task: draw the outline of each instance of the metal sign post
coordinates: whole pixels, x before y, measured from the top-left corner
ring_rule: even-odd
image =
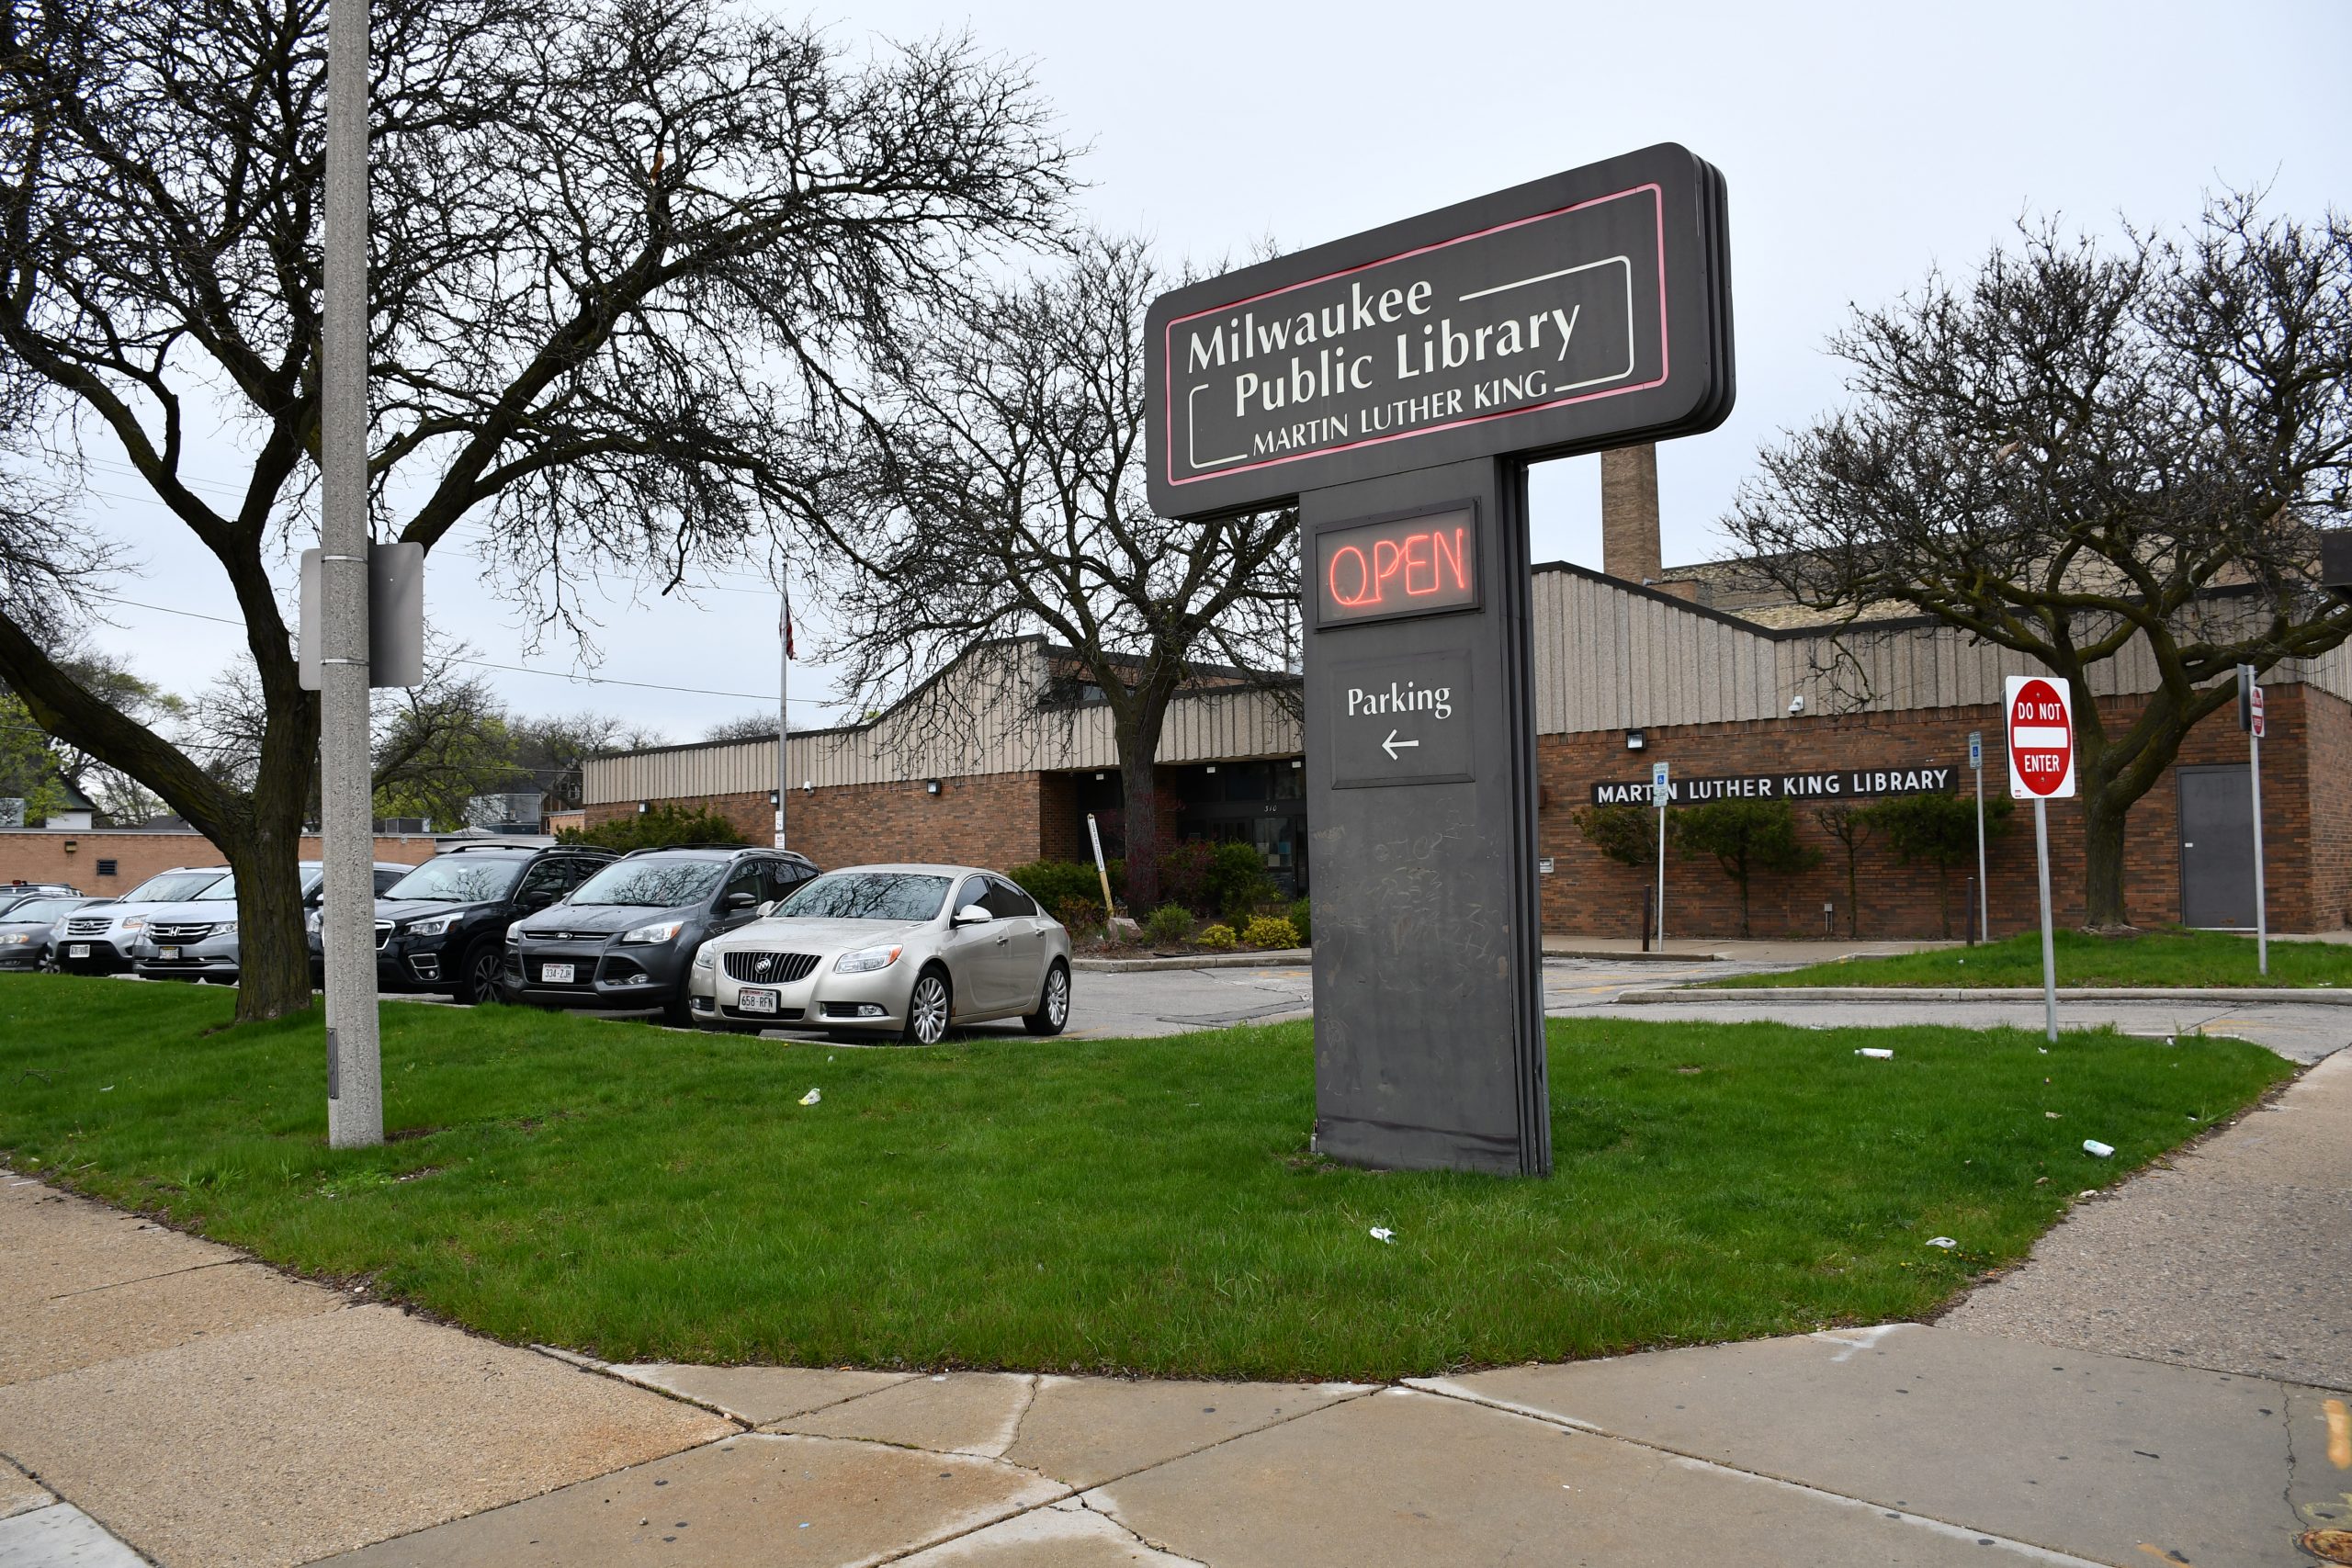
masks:
[[[2012,798],[2030,798],[2034,803],[2044,973],[2045,1037],[2053,1043],[2057,1039],[2054,953],[2046,807],[2049,797],[2071,798],[2076,793],[2069,689],[2066,684],[2040,677],[2010,676],[2006,681],[2006,720],[2009,778]]]
[[[1723,177],[1683,148],[1661,144],[1190,285],[1156,300],[1147,326],[1150,503],[1162,516],[1202,519],[1296,501],[1302,538],[1306,774],[1316,863],[1316,1147],[1338,1160],[1373,1167],[1548,1174],[1552,1163],[1543,1004],[1526,471],[1530,458],[1608,449],[1712,429],[1730,412],[1734,389]]]
[[[2267,977],[2267,908],[2261,789],[2259,769],[2260,745],[2266,732],[2264,689],[2256,683],[2256,670],[2250,663],[2238,666],[2241,724],[2249,737],[2249,774],[2253,827],[2253,861],[2257,931],[2258,974]]]
[[[1671,795],[1669,764],[1663,761],[1653,763],[1652,794],[1657,815],[1657,919],[1656,925],[1658,951],[1664,951],[1663,922],[1667,829],[1667,810]]]
[[[372,778],[369,733],[370,581],[368,485],[368,10],[365,0],[334,0],[329,8],[319,457],[322,478],[319,570],[323,957],[328,1041],[328,1142],[335,1148],[380,1145],[383,1134],[374,924]]]
[[[1983,776],[1983,739],[1981,731],[1971,731],[1968,738],[1969,764],[1974,775],[1975,789],[1977,856],[1979,866],[1977,886],[1979,905],[1977,932],[1979,941],[1989,942],[1989,897],[1986,863]]]

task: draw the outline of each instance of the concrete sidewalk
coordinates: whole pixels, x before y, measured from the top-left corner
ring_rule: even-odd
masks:
[[[2081,1209],[2021,1267],[1935,1325],[1897,1325],[1562,1365],[1532,1365],[1396,1385],[1148,1382],[1013,1374],[605,1365],[501,1346],[275,1273],[233,1253],[16,1178],[0,1177],[0,1568],[158,1562],[172,1564],[911,1564],[918,1568],[1092,1568],[1096,1565],[1683,1564],[2309,1564],[2299,1533],[2352,1529],[2351,1279],[2352,1056],[2338,1056],[2193,1155]]]

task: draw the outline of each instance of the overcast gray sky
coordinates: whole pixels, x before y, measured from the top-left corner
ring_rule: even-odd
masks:
[[[1917,284],[1933,264],[1963,271],[2030,212],[2111,233],[2120,213],[2143,223],[2184,221],[2222,185],[2271,184],[2273,209],[2308,217],[2352,200],[2352,3],[1874,5],[1277,4],[1204,0],[1180,6],[870,0],[832,28],[844,44],[967,28],[989,49],[1029,59],[1070,141],[1091,143],[1083,206],[1102,225],[1152,235],[1170,258],[1238,254],[1261,237],[1296,248],[1653,142],[1676,140],[1723,169],[1729,184],[1739,400],[1724,428],[1660,449],[1668,562],[1721,554],[1715,525],[1761,443],[1838,400],[1840,378],[1820,346],[1854,301],[1877,302]],[[632,608],[617,587],[603,637],[602,676],[758,694],[775,691],[775,607],[751,579],[729,578],[697,602]],[[120,593],[178,609],[229,615],[227,587],[152,505],[98,496],[92,520],[120,532],[148,558],[149,576]],[[757,703],[491,671],[507,700],[526,712],[601,706],[686,738]],[[462,559],[443,559],[429,573],[428,611],[495,662],[575,669],[568,644],[526,655],[515,615]],[[146,675],[190,691],[236,650],[233,627],[124,607],[104,641],[131,653]],[[1597,458],[1539,468],[1532,491],[1537,558],[1598,562]],[[823,669],[795,667],[795,698],[834,696]],[[135,498],[137,481],[99,471],[98,489]],[[822,604],[803,604],[803,648]],[[796,725],[825,716],[796,702]]]

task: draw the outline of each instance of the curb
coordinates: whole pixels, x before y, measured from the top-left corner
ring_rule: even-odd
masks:
[[[1618,1004],[1662,1004],[1726,1000],[2011,1002],[2042,1000],[2044,993],[2040,987],[1960,988],[1878,987],[1682,987],[1625,991],[1614,998]],[[2352,1006],[2352,990],[2326,988],[2240,987],[2060,987],[2055,994],[2059,1001],[2176,1001],[2247,1005],[2301,1005]]]
[[[1730,954],[1717,953],[1676,953],[1651,952],[1624,952],[1546,947],[1541,954],[1544,960],[1560,959],[1635,963],[1666,963],[1678,964],[1729,962]]]
[[[1072,958],[1072,969],[1081,972],[1125,973],[1218,968],[1295,967],[1309,963],[1312,949],[1302,948],[1252,953],[1216,953],[1127,959]]]

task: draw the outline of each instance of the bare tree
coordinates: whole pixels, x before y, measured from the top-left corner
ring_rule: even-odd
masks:
[[[1077,668],[1064,693],[1107,705],[1123,777],[1128,902],[1138,910],[1157,903],[1159,830],[1153,768],[1170,701],[1190,682],[1286,684],[1298,645],[1295,513],[1284,510],[1183,524],[1155,516],[1145,501],[1145,314],[1165,285],[1139,241],[1086,235],[1056,271],[982,292],[894,336],[908,351],[890,363],[876,404],[878,426],[834,493],[837,526],[860,570],[831,606],[845,687],[877,702],[910,690],[980,637],[1041,631],[1067,647]]]
[[[2265,217],[2255,196],[2228,196],[2181,237],[2132,233],[2113,251],[2042,226],[1958,283],[1935,274],[1917,295],[1857,315],[1830,345],[1851,367],[1852,404],[1766,450],[1725,525],[1763,575],[1803,603],[1858,619],[1908,606],[2041,663],[2074,686],[2079,787],[2086,813],[2087,922],[2094,928],[2127,926],[2122,856],[2128,809],[2162,778],[2193,725],[2233,697],[2233,667],[2324,654],[2352,634],[2352,608],[2316,588],[2319,531],[2343,525],[2352,501],[2352,220],[2335,213],[2312,226]],[[2152,664],[2155,682],[2142,706],[2105,712],[2092,699],[2091,671],[2129,653]]]
[[[577,626],[576,573],[652,570],[668,586],[806,516],[812,479],[841,449],[841,375],[907,301],[949,294],[981,249],[1054,232],[1067,189],[1066,159],[1023,73],[951,38],[853,61],[812,28],[742,15],[706,0],[375,0],[372,12],[371,486],[377,532],[438,547],[472,524],[470,541],[553,624]],[[228,780],[74,680],[34,604],[70,604],[94,565],[71,530],[0,526],[0,672],[47,729],[147,784],[214,840],[238,872],[245,964],[239,1016],[267,1019],[311,1002],[294,860],[319,727],[317,700],[300,690],[272,565],[315,518],[324,0],[210,0],[199,6],[43,0],[0,10],[0,411],[26,410],[66,472],[87,440],[120,452],[153,495],[217,560],[243,617],[261,725],[251,778]],[[218,506],[194,482],[191,432],[223,412],[241,434],[242,496]]]
[[[572,715],[508,719],[516,767],[546,794],[548,809],[578,809],[584,802],[583,763],[588,758],[606,752],[637,750],[667,744],[666,737],[658,731],[606,714],[583,711]]]

